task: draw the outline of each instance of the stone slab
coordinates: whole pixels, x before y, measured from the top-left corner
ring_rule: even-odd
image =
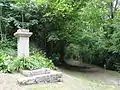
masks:
[[[20,71],[21,74],[27,77],[32,77],[33,76],[45,74],[48,74],[52,71],[48,68],[41,68],[43,69],[31,70],[32,71],[28,70],[24,70]]]
[[[33,33],[31,31],[30,33],[28,29],[18,29],[17,32],[14,33],[14,36],[17,37],[30,37]]]
[[[27,77],[21,78],[17,80],[20,85],[25,85],[38,84],[44,84],[51,83],[62,82],[63,80],[62,81],[63,77],[61,72],[52,71],[52,72],[48,74],[44,74],[30,77]]]

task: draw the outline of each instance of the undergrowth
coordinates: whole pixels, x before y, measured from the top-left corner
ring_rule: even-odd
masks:
[[[24,69],[25,71],[25,69],[28,70],[32,70],[42,68],[48,68],[55,69],[55,67],[52,61],[53,60],[48,59],[44,53],[40,50],[38,50],[34,47],[31,47],[30,56],[28,57],[17,57],[17,49],[13,48],[12,48],[11,44],[8,48],[5,44],[6,43],[5,42],[1,43],[1,46],[5,46],[4,45],[7,47],[5,48],[0,48],[0,71],[2,72],[6,72],[4,73],[8,72],[10,73],[15,72],[19,72],[19,71]]]

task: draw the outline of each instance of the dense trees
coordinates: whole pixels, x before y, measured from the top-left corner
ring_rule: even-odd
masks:
[[[119,28],[120,26],[119,24],[120,20],[119,1],[117,0],[3,0],[1,1],[0,2],[0,27],[1,41],[5,39],[9,39],[15,31],[18,28],[27,28],[31,30],[34,34],[32,38],[32,41],[40,48],[46,52],[48,57],[54,57],[54,59],[58,61],[54,61],[60,63],[59,60],[64,63],[64,59],[79,59],[84,61],[102,66],[107,65],[107,68],[112,69],[116,69],[115,64],[116,63],[120,63],[119,59],[120,57],[120,32]]]

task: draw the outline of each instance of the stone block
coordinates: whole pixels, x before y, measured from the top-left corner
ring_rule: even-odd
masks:
[[[32,71],[28,70],[24,70],[20,71],[20,73],[27,77],[36,76],[37,75],[48,74],[52,71],[48,68],[41,68],[43,69],[31,70]]]
[[[30,77],[26,77],[19,79],[18,78],[18,83],[21,85],[25,85],[38,84],[42,84],[51,83],[62,82],[63,80],[62,81],[63,77],[61,72],[51,71],[50,73],[46,74],[38,75]]]
[[[17,80],[20,85],[29,85],[36,84],[35,77],[24,77],[26,78],[21,78]]]

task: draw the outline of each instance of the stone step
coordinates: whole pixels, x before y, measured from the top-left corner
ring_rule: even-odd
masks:
[[[44,84],[51,83],[62,82],[63,80],[62,81],[63,77],[61,72],[52,71],[51,73],[47,74],[38,75],[30,77],[27,77],[21,78],[17,80],[20,85],[25,85],[38,84]]]
[[[52,71],[48,68],[40,68],[42,69],[33,70],[29,71],[31,70],[24,70],[20,71],[21,74],[27,77],[32,77],[33,76],[45,74],[48,74]]]

